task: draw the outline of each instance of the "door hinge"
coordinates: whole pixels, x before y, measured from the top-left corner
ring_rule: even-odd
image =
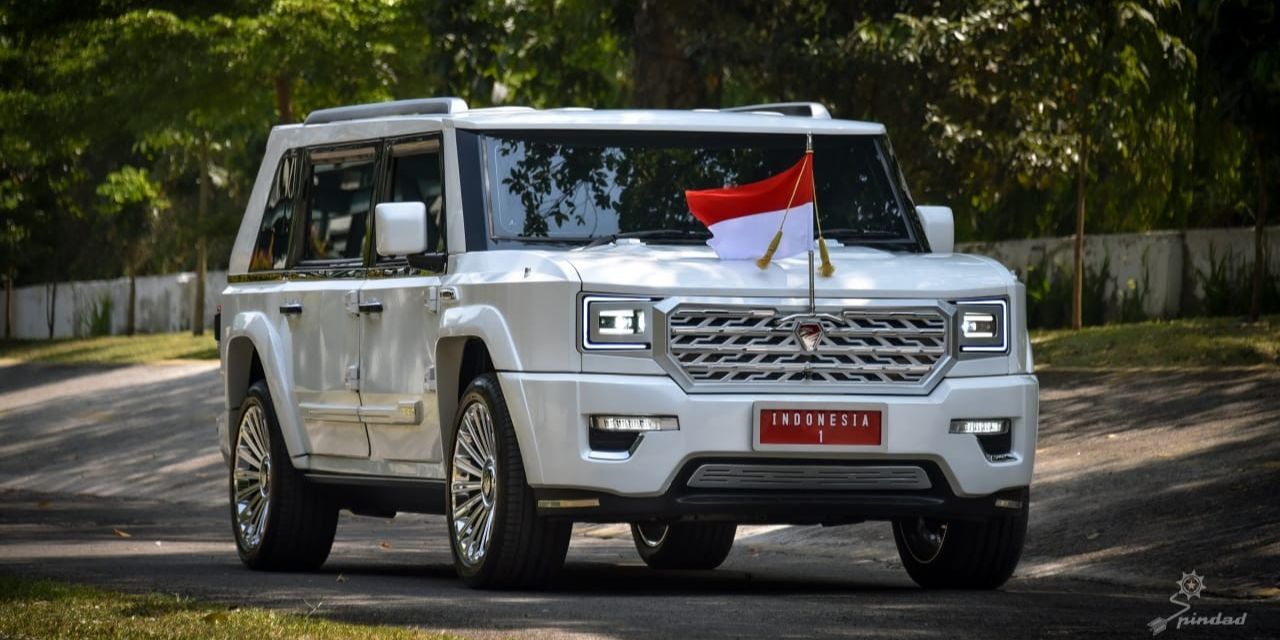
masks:
[[[360,378],[359,365],[351,365],[346,368],[344,375],[344,385],[347,390],[358,391]]]
[[[424,391],[428,393],[432,393],[436,392],[437,388],[436,368],[433,366],[428,367],[424,377]]]

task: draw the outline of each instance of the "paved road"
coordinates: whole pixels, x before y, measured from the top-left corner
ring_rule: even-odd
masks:
[[[852,636],[975,637],[1089,635],[1140,637],[1149,619],[1175,611],[1168,601],[1181,571],[1199,570],[1210,589],[1195,613],[1247,615],[1245,628],[1172,629],[1162,637],[1280,637],[1280,464],[1280,372],[1114,375],[1055,374],[1043,376],[1042,433],[1027,553],[1016,577],[1000,593],[926,592],[914,588],[899,566],[885,523],[841,527],[745,527],[725,567],[710,573],[654,572],[642,566],[621,526],[579,527],[565,570],[550,591],[489,594],[466,590],[453,577],[442,519],[418,515],[385,520],[343,516],[330,563],[313,575],[248,573],[237,563],[221,495],[222,479],[211,419],[218,407],[216,373],[208,364],[143,366],[113,369],[18,366],[0,367],[0,571],[62,578],[139,591],[175,592],[233,604],[254,604],[357,621],[402,624],[478,637],[520,635],[553,637]]]

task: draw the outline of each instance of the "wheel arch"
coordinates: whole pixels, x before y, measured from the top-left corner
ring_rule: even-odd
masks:
[[[287,351],[281,343],[282,339],[262,313],[240,313],[227,336],[223,359],[224,393],[224,410],[227,416],[228,440],[220,443],[229,452],[229,440],[241,407],[250,387],[259,380],[265,381],[271,394],[272,403],[286,447],[295,465],[300,468],[306,463],[299,460],[308,450],[305,434],[301,427],[299,415],[291,399],[291,383],[289,361],[284,355]]]

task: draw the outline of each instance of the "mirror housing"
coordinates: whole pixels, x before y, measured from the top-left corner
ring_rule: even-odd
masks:
[[[952,253],[954,249],[954,222],[953,213],[950,207],[942,206],[916,206],[927,240],[933,253]]]
[[[427,241],[428,226],[426,205],[422,202],[388,202],[375,205],[375,247],[379,256],[390,256],[420,254],[427,250]]]

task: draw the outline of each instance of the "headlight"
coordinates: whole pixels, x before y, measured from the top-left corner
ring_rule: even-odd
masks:
[[[1004,300],[957,301],[957,321],[959,325],[959,348],[961,352],[1005,352],[1008,348],[1008,303]]]
[[[649,349],[652,343],[651,332],[652,301],[648,298],[639,298],[608,296],[587,296],[582,299],[582,345],[585,350],[610,350]]]

